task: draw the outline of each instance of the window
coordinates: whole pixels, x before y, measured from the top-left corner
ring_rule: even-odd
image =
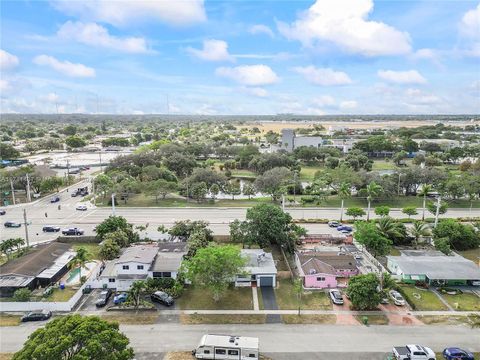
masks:
[[[226,354],[226,350],[224,349],[215,349],[215,354],[220,355],[224,355]]]
[[[321,282],[325,281],[325,277],[318,277],[315,279],[319,282]]]
[[[228,355],[232,355],[237,356],[239,355],[239,351],[237,350],[228,350]]]
[[[204,350],[203,353],[206,354],[210,354],[210,350]]]
[[[143,270],[144,269],[144,265],[137,265],[137,270]]]
[[[129,270],[129,265],[123,265],[122,268],[124,270]]]
[[[115,278],[109,278],[108,282],[109,280],[109,283],[114,283],[115,282]]]
[[[256,355],[251,353],[247,356],[251,358],[256,358]]]

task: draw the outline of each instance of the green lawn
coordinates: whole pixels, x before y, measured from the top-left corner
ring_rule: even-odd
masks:
[[[191,286],[186,288],[182,295],[177,301],[179,309],[186,310],[212,310],[216,309],[221,310],[233,310],[237,309],[242,310],[249,310],[253,309],[253,304],[252,291],[250,287],[237,288],[233,287],[229,288],[222,298],[217,302],[214,301],[209,290],[204,288]]]
[[[336,324],[336,316],[334,315],[296,315],[290,314],[288,315],[282,315],[281,317],[282,321],[286,324]]]
[[[87,250],[90,255],[92,260],[99,259],[100,259],[99,254],[100,247],[99,244],[93,243],[89,243],[75,242],[77,243],[72,243],[74,250],[78,250],[80,248],[84,248]]]
[[[65,289],[61,290],[61,289],[57,287],[58,288],[54,288],[53,293],[52,291],[51,295],[46,298],[44,298],[45,301],[54,302],[65,302],[69,300],[76,293],[78,289],[75,289],[71,287],[65,287]]]
[[[474,249],[462,251],[458,251],[459,254],[467,259],[468,259],[474,262],[478,265],[479,265],[480,259],[480,248],[478,249]]]
[[[229,315],[225,314],[191,314],[193,315],[182,314],[180,317],[180,322],[183,324],[264,324],[266,320],[266,315],[246,314],[245,315],[239,314],[233,314]]]
[[[407,301],[410,303],[415,310],[423,311],[437,311],[448,310],[448,309],[435,294],[431,291],[414,287],[415,286],[404,285],[400,285],[401,288]],[[419,298],[413,295],[418,293]]]
[[[395,170],[396,168],[396,166],[394,162],[393,161],[379,160],[374,160],[372,168],[372,171],[389,170]]]
[[[442,296],[454,309],[462,311],[480,311],[480,297],[474,294],[470,293],[465,293],[461,294],[455,295],[442,294]]]
[[[275,290],[277,303],[280,309],[285,310],[294,310],[298,309],[298,303],[297,298],[293,290],[293,283],[288,279],[281,279],[278,286]],[[301,308],[307,310],[328,310],[333,309],[327,294],[319,289],[315,291],[304,291],[302,298],[302,304]]]
[[[300,176],[300,180],[312,181],[314,178],[315,173],[320,170],[322,170],[325,168],[322,166],[303,166],[301,167]]]

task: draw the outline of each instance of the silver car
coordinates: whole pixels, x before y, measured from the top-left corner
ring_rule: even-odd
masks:
[[[399,292],[394,290],[390,290],[389,293],[390,298],[392,299],[395,305],[400,306],[404,306],[406,303],[405,299],[403,297]]]

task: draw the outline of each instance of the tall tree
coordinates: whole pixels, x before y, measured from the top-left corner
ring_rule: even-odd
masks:
[[[426,236],[430,235],[430,230],[427,225],[423,222],[417,221],[415,221],[412,227],[408,229],[409,235],[413,237],[414,241],[414,247],[416,248],[418,245],[418,241],[420,237]]]
[[[378,288],[380,284],[376,274],[372,273],[367,274],[359,275],[350,278],[348,283],[347,292],[354,309],[357,310],[373,310],[377,307],[380,302],[381,298]]]
[[[343,220],[344,207],[344,203],[345,199],[350,197],[351,195],[351,187],[350,183],[344,182],[342,182],[339,187],[338,190],[338,194],[341,199],[341,205],[340,222],[344,221]]]
[[[371,205],[371,201],[375,198],[383,191],[382,187],[373,181],[366,186],[365,191],[365,192],[367,196],[368,207],[367,212],[367,221],[369,221]]]
[[[391,240],[382,235],[374,222],[365,222],[357,221],[355,224],[355,228],[354,237],[360,244],[364,245],[367,249],[374,257],[383,256],[387,255],[389,252],[392,244]]]
[[[82,268],[87,269],[86,265],[90,260],[91,254],[83,247],[81,247],[76,250],[76,254],[74,258],[70,261],[69,266],[72,269],[79,269],[79,274],[81,279],[82,275],[81,277]]]
[[[420,190],[417,194],[418,196],[422,196],[423,197],[422,216],[422,221],[426,220],[425,219],[426,203],[426,202],[428,194],[432,191],[432,186],[428,184],[424,184]]]

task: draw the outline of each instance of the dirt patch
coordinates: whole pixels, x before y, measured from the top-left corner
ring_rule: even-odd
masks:
[[[155,324],[158,319],[158,315],[155,313],[150,313],[146,314],[142,313],[138,314],[139,313],[131,313],[127,314],[123,313],[116,315],[102,315],[101,318],[106,321],[117,322],[121,324]]]
[[[281,317],[282,321],[286,324],[336,324],[336,316],[334,315],[282,315]]]
[[[355,317],[358,322],[362,324],[365,324],[364,319],[365,317],[367,322],[366,325],[387,325],[389,324],[389,320],[387,316],[383,315],[357,315]]]
[[[427,325],[470,325],[469,319],[465,316],[437,315],[427,315],[423,316],[417,316],[418,320]]]
[[[12,359],[14,354],[12,353],[0,353],[0,360],[10,360]]]
[[[257,315],[253,314],[249,315],[237,314],[230,315],[224,314],[194,314],[190,315],[186,314],[182,314],[180,317],[180,322],[183,324],[264,324],[266,320],[266,315]]]
[[[17,315],[0,315],[0,326],[18,326],[21,322],[21,317]]]

